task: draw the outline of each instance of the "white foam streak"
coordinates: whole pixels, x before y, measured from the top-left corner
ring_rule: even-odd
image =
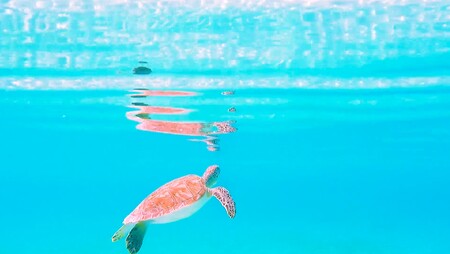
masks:
[[[264,88],[291,88],[314,89],[364,89],[387,88],[414,87],[422,87],[443,85],[448,86],[450,83],[450,76],[441,76],[437,77],[412,77],[390,78],[369,77],[357,78],[308,77],[297,78],[281,77],[242,78],[230,77],[211,78],[197,77],[151,77],[145,78],[123,77],[107,77],[97,78],[93,77],[71,78],[43,78],[39,77],[31,78],[0,78],[0,89],[17,90],[76,90],[107,89],[130,90],[137,87],[151,89],[222,89],[226,90],[235,89]]]

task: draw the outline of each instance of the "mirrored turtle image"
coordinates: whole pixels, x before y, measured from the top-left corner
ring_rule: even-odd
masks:
[[[138,63],[142,65],[133,69],[133,74],[140,75],[147,75],[153,72],[152,71],[149,67],[145,66],[146,65],[149,63],[145,61],[139,61]]]

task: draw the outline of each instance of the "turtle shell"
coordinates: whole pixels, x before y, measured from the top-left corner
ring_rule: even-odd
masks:
[[[174,180],[160,187],[148,196],[125,218],[123,223],[125,224],[154,219],[164,215],[167,215],[177,210],[190,205],[199,200],[205,193],[207,189],[203,179],[199,176],[195,175],[189,175]]]

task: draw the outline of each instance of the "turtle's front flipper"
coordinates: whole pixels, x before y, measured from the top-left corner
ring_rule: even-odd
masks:
[[[230,194],[229,191],[222,187],[219,187],[210,189],[209,190],[213,196],[215,196],[226,210],[230,218],[234,218],[236,213],[236,208],[235,203]]]
[[[141,248],[145,233],[146,233],[146,226],[145,222],[138,222],[133,228],[130,232],[126,239],[126,246],[130,254],[134,254],[138,252]]]
[[[220,172],[220,168],[216,165],[212,165],[208,167],[202,177],[207,187],[212,187],[216,182],[219,176]]]

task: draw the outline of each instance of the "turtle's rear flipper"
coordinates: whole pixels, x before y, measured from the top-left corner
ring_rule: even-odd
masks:
[[[145,222],[138,222],[133,228],[130,232],[126,239],[126,246],[130,254],[136,254],[140,249],[142,245],[143,241],[146,231],[146,226]]]
[[[213,188],[209,190],[213,196],[215,196],[226,210],[230,218],[234,218],[234,217],[236,213],[236,208],[235,203],[230,194],[228,190],[222,187],[216,187],[218,188]]]
[[[118,241],[119,240],[123,237],[132,229],[135,224],[124,224],[112,237],[112,242]]]

